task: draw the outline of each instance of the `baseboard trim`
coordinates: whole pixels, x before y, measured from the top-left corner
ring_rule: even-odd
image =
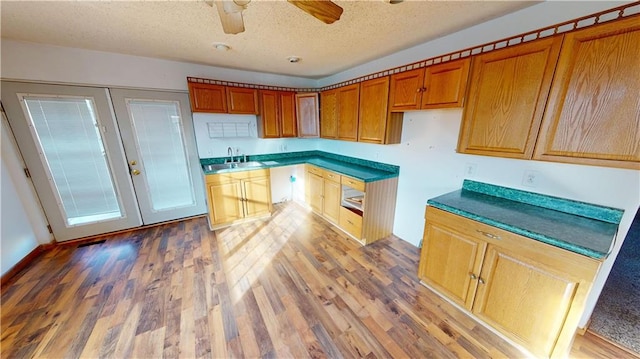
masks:
[[[29,265],[43,253],[54,246],[56,244],[49,244],[43,245],[41,244],[36,247],[29,253],[11,268],[5,273],[1,276],[0,283],[0,292],[4,292],[4,289],[14,276]]]
[[[585,330],[585,334],[589,334],[600,339],[601,340],[608,343],[617,348],[629,354],[631,358],[635,358],[640,359],[640,356],[636,353],[630,349],[594,331],[588,328]]]

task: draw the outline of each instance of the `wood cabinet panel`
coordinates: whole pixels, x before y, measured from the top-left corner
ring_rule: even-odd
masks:
[[[259,92],[260,114],[258,120],[258,133],[260,137],[267,138],[276,138],[280,137],[280,116],[278,96],[278,92],[274,91],[268,91],[264,90]]]
[[[188,86],[190,97],[191,108],[193,112],[225,113],[227,112],[227,105],[225,87],[220,85],[204,84],[188,82]]]
[[[422,89],[424,81],[425,68],[420,68],[391,75],[390,80],[390,94],[389,103],[390,111],[397,111],[416,110],[420,109],[421,103]]]
[[[341,194],[341,187],[340,183],[333,180],[328,179],[324,179],[323,184],[324,186],[323,191],[324,197],[323,210],[323,214],[326,218],[335,223],[339,223],[340,208]],[[339,177],[340,175],[334,174],[335,175]]]
[[[234,87],[227,87],[226,91],[228,112],[234,114],[258,114],[258,90],[248,88]]]
[[[467,103],[465,107],[458,145],[458,152],[464,153],[517,158],[531,158],[549,91],[562,40],[561,35],[540,40],[479,55],[472,60],[471,77]]]
[[[389,115],[388,110],[389,88],[390,81],[389,76],[365,81],[360,84],[359,116],[358,135],[358,142],[385,143],[385,137]]]
[[[468,80],[471,58],[467,58],[436,65],[430,66],[425,69],[424,83],[422,96],[421,107],[423,109],[439,108],[462,107]]]
[[[535,159],[640,169],[640,55],[640,23],[636,17],[584,29],[566,34],[543,122],[534,157]]]
[[[362,224],[363,220],[361,216],[344,207],[339,206],[340,213],[339,224],[341,228],[351,235],[357,239],[362,239]]]
[[[355,84],[342,87],[338,89],[338,139],[352,141],[357,141],[358,133],[359,97],[359,84]]]
[[[495,246],[489,246],[481,275],[483,281],[478,288],[477,300],[473,310],[476,315],[491,325],[520,339],[534,354],[546,357],[550,356],[567,317],[579,283],[557,270],[552,270],[541,265],[533,259],[520,256]]]
[[[479,274],[486,247],[486,242],[481,241],[458,234],[451,229],[431,223],[425,225],[419,270],[419,276],[421,280],[441,291],[451,299],[470,310],[471,310],[478,282],[475,280]]]
[[[321,92],[320,97],[321,112],[320,113],[320,136],[323,138],[328,138],[333,139],[337,138],[338,134],[338,95],[336,89]]]
[[[270,186],[271,186],[269,177],[264,177],[260,178],[254,178],[243,181],[244,199],[245,208],[247,217],[252,217],[264,215],[271,213],[271,208],[272,204]]]
[[[303,93],[301,94],[296,94],[296,106],[298,129],[298,137],[305,138],[314,138],[320,136],[320,129],[319,125],[320,121],[319,106],[319,93]]]
[[[294,92],[282,92],[279,94],[280,124],[280,137],[297,137],[298,132],[297,128],[296,111],[296,96]]]
[[[322,215],[323,209],[323,183],[324,181],[321,175],[315,174],[311,172],[307,172],[307,185],[309,189],[309,199],[308,203],[314,212]]]
[[[212,225],[216,225],[233,222],[243,218],[244,215],[241,198],[242,198],[241,192],[240,181],[230,181],[232,182],[214,183],[207,184],[209,199],[209,216]]]

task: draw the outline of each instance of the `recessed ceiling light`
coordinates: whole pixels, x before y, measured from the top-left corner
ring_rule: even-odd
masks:
[[[228,44],[220,43],[214,43],[213,45],[216,50],[225,51],[226,51],[230,50],[230,46],[226,45]]]
[[[301,61],[301,58],[296,56],[291,56],[286,59],[291,63],[297,63]]]

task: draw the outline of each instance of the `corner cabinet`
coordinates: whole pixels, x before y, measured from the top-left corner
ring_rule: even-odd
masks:
[[[465,106],[457,150],[461,153],[528,159],[532,156],[562,41],[562,36],[552,37],[478,55],[472,61],[468,98]]]
[[[455,303],[465,308],[478,318],[540,357],[566,357],[570,349],[587,296],[600,265],[599,261],[527,238],[432,207],[427,207],[425,216],[426,220],[418,274],[421,281]]]
[[[320,136],[320,130],[319,125],[320,121],[319,106],[319,95],[316,91],[312,93],[300,93],[295,95],[295,102],[297,122],[298,132],[298,137],[303,138],[316,138]]]
[[[533,159],[596,165],[640,169],[640,63],[640,20],[636,17],[566,33],[548,103]]]
[[[245,220],[269,216],[272,210],[270,175],[269,169],[260,169],[256,170],[206,175],[205,180],[207,190],[210,227],[215,229],[231,225]]]

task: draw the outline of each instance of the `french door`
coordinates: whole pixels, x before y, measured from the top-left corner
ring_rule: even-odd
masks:
[[[11,82],[2,82],[2,101],[11,126],[56,240],[61,241],[136,227],[142,225],[204,213],[206,209],[204,202],[203,187],[198,165],[190,118],[184,94],[172,94],[178,98],[168,99],[171,94],[151,92],[145,96],[140,92],[131,98],[125,90],[114,90],[115,99],[112,105],[109,89],[90,87],[51,85]],[[171,166],[172,172],[168,173],[166,166]]]

